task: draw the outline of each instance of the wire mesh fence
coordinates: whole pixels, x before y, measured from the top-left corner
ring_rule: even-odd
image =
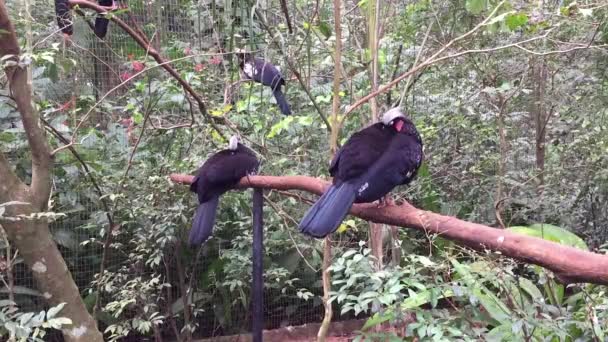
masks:
[[[217,228],[225,234],[198,252],[180,252],[187,247],[175,243],[180,237],[167,243],[160,240],[165,236],[157,231],[162,218],[158,216],[135,219],[128,209],[145,216],[145,212],[134,203],[120,213],[123,220],[112,227],[102,200],[112,188],[103,185],[101,194],[93,188],[85,172],[71,159],[59,158],[56,162],[54,210],[68,215],[52,225],[53,235],[91,312],[118,312],[106,306],[125,303],[138,294],[137,305],[129,305],[119,316],[126,321],[144,315],[148,307],[166,317],[173,317],[173,324],[164,324],[154,333],[175,337],[188,322],[198,338],[245,333],[250,329],[250,258],[247,214],[226,209],[221,222],[233,220],[233,224]],[[75,127],[84,119],[89,128],[102,130],[112,136],[127,158],[139,138],[135,131],[131,132],[133,112],[126,113],[129,104],[150,111],[152,125],[160,128],[188,122],[193,114],[192,98],[167,91],[181,88],[166,71],[157,66],[138,74],[152,65],[150,52],[135,42],[132,37],[112,23],[105,39],[96,37],[90,27],[96,16],[89,14],[83,17],[74,13],[74,34],[69,41],[63,40],[55,25],[52,3],[38,0],[32,15],[46,26],[41,46],[57,43],[61,57],[56,70],[33,70],[34,74],[55,73],[57,79],[52,82],[43,77],[35,77],[35,88],[44,89],[43,96],[55,103],[64,104],[70,114],[62,114],[48,109],[42,112],[47,119]],[[279,58],[264,40],[266,32],[252,18],[250,6],[246,2],[161,0],[118,2],[130,9],[116,14],[130,27],[147,38],[151,46],[172,64],[181,76],[190,81],[213,110],[227,103],[224,87],[238,79],[232,59],[226,56],[226,47],[246,46],[259,51],[261,55]],[[299,260],[319,252],[312,247],[303,252],[296,249],[273,258],[285,261],[291,283],[283,287],[267,286],[265,294],[265,329],[271,329],[322,321],[321,272]],[[478,97],[478,89],[473,87],[471,93],[462,93],[461,82],[480,82],[475,76],[447,81],[443,76],[430,72],[412,90],[405,103],[411,113],[426,113],[428,107],[446,109],[432,115],[449,117],[454,116],[452,102],[458,100],[476,110],[468,113],[481,130],[493,127],[496,111]],[[534,131],[527,111],[510,112],[506,121],[510,144],[506,155],[508,169],[520,171],[511,178],[522,183],[533,183],[536,168],[535,161]],[[45,306],[43,295],[36,291],[31,272],[22,262],[12,268],[13,285],[11,290],[23,311],[35,311]],[[183,224],[161,226],[177,236],[184,233],[188,226],[189,215],[196,204],[193,196],[166,194],[178,204],[173,208],[166,206],[167,212],[183,212]],[[493,222],[495,214],[495,194],[483,192],[470,217],[478,222]],[[456,156],[446,164],[465,170],[481,159],[494,164],[491,153],[479,156],[455,151]],[[91,161],[93,174],[103,182],[120,184],[121,179],[107,174],[103,164]],[[313,80],[320,89],[330,92],[331,72],[319,67]],[[167,145],[167,158],[187,159],[190,147]],[[269,222],[267,239],[271,239],[274,232],[294,228],[277,220]],[[479,178],[464,172],[455,187],[466,187],[468,183],[479,183]],[[359,73],[351,82],[350,87],[365,88],[367,74]],[[145,194],[138,197],[138,189],[124,189],[134,195],[126,200],[151,201]],[[134,251],[147,245],[150,250],[140,253],[150,256],[149,260],[136,260]],[[359,240],[335,241],[338,248],[357,247]],[[117,323],[117,319],[100,314],[103,329]],[[198,142],[205,146],[197,151],[206,154],[215,149],[206,139]],[[495,141],[486,141],[478,149],[496,152]],[[345,50],[356,50],[355,38],[348,37]],[[280,17],[268,15],[269,25],[280,25]],[[441,210],[455,216],[460,208],[449,208],[449,203]],[[247,193],[230,197],[230,203],[249,197]],[[302,241],[292,237],[281,241],[296,246]],[[193,303],[192,317],[186,317],[185,305]],[[412,48],[403,54],[413,60],[417,50]],[[333,320],[349,319],[351,315],[334,314]],[[195,137],[174,137],[180,144]],[[136,176],[145,178],[153,174],[143,170]],[[269,273],[267,277],[285,278],[285,274]],[[228,236],[232,230],[240,240],[232,241]],[[89,134],[81,142],[94,141],[94,134]],[[249,97],[244,86],[243,94],[236,92],[235,97]],[[95,109],[85,113],[74,110],[81,107]],[[127,127],[126,132],[114,130],[114,126]],[[535,191],[533,186],[521,187],[522,191]],[[196,83],[203,70],[205,82]],[[169,192],[165,183],[158,192]],[[291,41],[281,41],[289,50]],[[110,242],[105,231],[112,230]]]
[[[97,312],[102,330],[115,323],[116,319],[104,316],[105,306],[116,301],[125,301],[126,291],[134,283],[124,275],[132,275],[139,285],[153,283],[153,278],[162,274],[159,281],[171,288],[154,291],[140,287],[139,292],[150,297],[140,301],[146,304],[163,306],[162,314],[175,316],[176,326],[163,325],[159,329],[160,335],[171,336],[179,333],[186,320],[194,327],[194,336],[205,337],[245,333],[250,330],[250,296],[247,292],[249,277],[231,291],[229,286],[213,286],[208,283],[222,284],[231,280],[216,265],[234,256],[224,254],[235,245],[225,239],[204,248],[197,262],[180,259],[179,246],[174,245],[162,251],[162,261],[153,267],[132,261],[130,254],[136,232],[118,227],[126,224],[115,221],[116,227],[111,227],[100,193],[94,189],[86,173],[70,158],[59,158],[54,166],[58,171],[54,186],[55,200],[53,210],[66,213],[65,217],[51,225],[53,235],[89,310]],[[37,1],[35,13],[48,22],[46,45],[58,44],[62,66],[58,68],[55,83],[35,78],[39,89],[44,89],[44,95],[54,103],[65,104],[67,114],[48,111],[43,113],[49,121],[75,127],[83,120],[88,127],[107,132],[111,131],[113,123],[128,127],[123,121],[131,116],[119,110],[133,98],[128,94],[140,79],[147,85],[175,86],[175,81],[159,67],[139,77],[133,77],[150,62],[149,52],[136,43],[132,37],[112,23],[104,40],[97,38],[91,29],[95,16],[87,12],[84,17],[73,11],[74,34],[65,41],[56,27],[51,1]],[[149,40],[151,48],[156,49],[167,60],[171,60],[179,73],[194,72],[220,65],[223,58],[219,46],[231,39],[231,31],[247,32],[251,25],[241,18],[249,17],[245,9],[239,7],[234,29],[220,22],[231,19],[226,10],[237,13],[237,9],[223,8],[228,3],[163,0],[158,2],[128,1],[129,11],[117,14],[128,25]],[[320,271],[295,272],[291,276],[298,280],[290,290],[266,288],[264,329],[271,329],[320,321],[322,317]],[[17,263],[11,271],[14,282],[9,290],[23,311],[37,311],[46,306],[43,295],[37,291],[31,272],[24,263]],[[177,123],[189,119],[192,106],[186,96],[158,101],[153,109],[159,118],[158,124]],[[188,299],[192,304],[194,317],[184,318],[184,296],[188,290],[182,286],[194,284],[197,289]],[[134,138],[128,135],[116,139],[126,152],[133,146]],[[215,93],[220,94],[224,86],[224,77],[212,76],[217,84]],[[107,176],[102,168],[90,171],[101,181]],[[250,269],[249,256],[243,253],[242,267]],[[73,111],[79,107],[96,108],[88,113]],[[109,244],[105,232],[109,229],[116,229]],[[181,60],[187,60],[189,71],[180,70]],[[137,316],[139,308],[128,307],[134,312],[120,317]],[[298,291],[312,291],[307,295],[297,295]],[[209,100],[222,104],[224,98]],[[122,288],[125,293],[112,297]],[[72,175],[64,181],[62,173]],[[163,92],[160,88],[157,93],[161,98]],[[104,191],[110,188],[100,184]],[[207,96],[205,90],[196,89]],[[217,27],[225,27],[222,33]]]

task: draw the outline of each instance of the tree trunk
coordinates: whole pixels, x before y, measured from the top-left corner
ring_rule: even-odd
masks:
[[[544,58],[534,63],[533,70],[533,79],[535,83],[534,92],[534,96],[532,112],[533,120],[535,128],[535,162],[537,177],[537,192],[540,196],[543,192],[544,188],[545,155],[546,126],[548,122],[547,112],[544,104],[547,75],[547,67]]]
[[[342,47],[341,34],[341,2],[338,0],[333,0],[334,20],[334,28],[336,38],[334,52],[334,64],[333,87],[332,91],[333,95],[332,108],[330,140],[330,154],[332,158],[336,154],[339,131],[341,126],[338,121],[338,117],[340,102],[340,96],[339,96],[341,76],[341,51]],[[317,342],[325,342],[333,314],[331,302],[329,303],[331,287],[331,275],[328,269],[331,265],[331,240],[329,235],[324,240],[322,271],[323,299],[324,309],[324,317],[318,332],[317,337]]]
[[[380,10],[380,0],[374,0],[368,3],[367,24],[368,22],[368,48],[371,54],[370,73],[371,89],[372,93],[378,89],[378,58],[379,30],[379,22],[378,17]],[[381,270],[383,266],[383,245],[382,241],[383,231],[383,225],[371,222],[369,224],[369,245],[373,255],[376,259],[376,266],[377,270]],[[378,108],[377,99],[374,98],[370,100],[371,115],[370,116],[370,123],[376,122],[378,115]]]
[[[53,239],[46,222],[23,221],[16,223],[2,223],[9,238],[17,249],[32,272],[38,288],[51,306],[55,306],[61,303],[67,303],[57,316],[70,318],[73,324],[62,329],[65,341],[75,342],[96,341],[103,341],[103,337],[99,331],[96,323],[88,312],[82,300],[78,289]],[[20,210],[13,210],[10,214],[29,214],[33,211],[28,209],[23,210],[24,206],[19,206]],[[12,194],[14,200],[22,200],[23,194]]]
[[[102,334],[98,331],[96,323],[86,309],[76,285],[49,231],[48,222],[21,218],[16,221],[5,220],[10,217],[15,218],[19,215],[28,215],[45,210],[50,196],[52,160],[44,131],[40,124],[39,117],[32,105],[31,87],[28,83],[28,68],[7,64],[5,70],[9,84],[10,94],[15,103],[20,114],[31,152],[32,164],[32,178],[30,186],[26,186],[13,171],[4,155],[0,152],[0,203],[15,201],[28,203],[7,206],[4,215],[3,227],[12,243],[19,251],[25,262],[32,271],[38,287],[50,305],[55,306],[61,303],[67,303],[58,315],[72,319],[72,324],[65,326],[62,330],[65,340],[70,342],[103,341]],[[0,0],[0,31],[4,32],[0,41],[0,57],[4,58],[8,55],[19,56],[20,51],[13,25],[10,21],[4,0]],[[11,57],[6,60],[17,61],[17,57]]]

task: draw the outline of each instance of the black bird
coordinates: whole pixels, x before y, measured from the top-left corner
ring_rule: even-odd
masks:
[[[323,237],[335,231],[348,213],[353,203],[372,202],[380,199],[398,185],[407,184],[415,177],[423,159],[423,142],[412,121],[403,114],[399,108],[393,108],[384,114],[381,122],[372,125],[352,135],[345,144],[337,153],[331,163],[329,170],[334,182],[329,188],[309,210],[301,221],[299,227],[302,233],[316,237]]]
[[[108,28],[109,23],[109,19],[98,15],[95,20],[94,31],[97,36],[102,39],[106,36]],[[106,7],[110,10],[115,10],[117,7],[113,0],[98,0],[98,5]]]
[[[189,238],[189,245],[194,246],[202,244],[211,236],[216,215],[216,211],[219,201],[219,197],[226,192],[234,188],[241,178],[256,173],[260,164],[253,151],[240,143],[237,136],[231,136],[228,149],[222,150],[211,156],[200,168],[193,182],[190,187],[191,191],[197,193],[199,202],[200,203],[195,214]]]
[[[55,0],[55,11],[56,15],[57,23],[62,32],[67,35],[73,35],[73,25],[72,18],[69,5],[68,0]]]
[[[283,115],[290,115],[291,113],[290,107],[280,87],[285,85],[285,81],[282,75],[274,65],[260,58],[253,57],[250,53],[244,52],[238,52],[237,55],[239,59],[239,66],[247,78],[255,81],[271,88],[274,96]]]

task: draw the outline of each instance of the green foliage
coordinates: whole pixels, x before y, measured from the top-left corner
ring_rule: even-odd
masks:
[[[514,226],[507,228],[509,230],[530,236],[537,237],[569,246],[578,248],[584,250],[588,250],[587,244],[579,237],[575,234],[569,231],[557,226],[549,224],[535,224],[528,226]]]
[[[542,277],[536,277],[533,273],[515,274],[515,264],[508,262],[494,262],[491,257],[482,257],[477,261],[460,262],[453,256],[445,255],[453,267],[454,274],[450,276],[450,267],[446,264],[433,261],[425,257],[409,255],[408,272],[400,267],[386,269],[390,274],[387,281],[397,285],[401,289],[391,294],[394,300],[388,303],[379,301],[363,328],[360,337],[392,340],[405,337],[434,340],[449,340],[456,339],[471,341],[482,339],[496,341],[527,340],[554,340],[565,341],[602,336],[605,332],[594,315],[606,315],[605,306],[597,307],[598,301],[605,302],[605,298],[600,298],[605,292],[605,287],[584,287],[571,286],[568,299],[559,304],[549,304],[539,287],[543,284]],[[372,265],[373,261],[355,250],[348,250],[332,265],[340,289],[331,295],[346,302],[343,306],[359,306],[367,310],[366,302],[385,297],[386,290],[378,292],[369,279],[382,274],[367,267],[353,266],[356,254],[359,264]],[[380,327],[391,332],[373,332],[372,327]],[[344,276],[348,276],[347,285],[343,285]],[[588,311],[591,306],[600,312]]]
[[[60,329],[66,325],[69,325],[73,322],[68,318],[57,316],[66,304],[62,303],[45,311],[41,311],[37,313],[33,312],[21,312],[16,304],[9,300],[0,300],[0,336],[12,341],[44,341],[43,337],[49,329]]]
[[[487,8],[487,0],[466,0],[466,4],[465,6],[466,10],[473,14],[479,14]]]
[[[76,136],[75,148],[102,191],[100,196],[81,164],[67,149],[56,155],[49,212],[64,213],[50,228],[91,311],[99,301],[98,319],[107,339],[151,337],[156,331],[168,335],[188,331],[209,335],[246,332],[250,302],[251,212],[249,191],[231,192],[222,198],[212,239],[198,251],[185,247],[196,198],[185,186],[169,183],[167,175],[174,172],[193,173],[207,156],[226,144],[199,113],[196,103],[152,58],[121,30],[113,28],[103,44],[93,39],[85,22],[77,16],[72,46],[56,36],[51,2],[32,6],[34,50],[16,63],[31,66],[36,104],[43,118],[66,138]],[[382,109],[400,100],[415,122],[425,142],[425,160],[413,184],[392,191],[397,200],[407,200],[421,208],[497,227],[497,215],[514,231],[585,249],[595,248],[608,241],[608,136],[606,132],[608,63],[601,48],[537,56],[521,49],[539,52],[586,46],[592,36],[596,43],[608,42],[607,9],[578,2],[543,2],[507,1],[481,31],[449,47],[449,54],[475,49],[490,49],[547,34],[547,38],[488,53],[471,53],[422,70],[412,78],[411,87],[403,94],[405,81],[375,98]],[[210,115],[228,118],[262,160],[262,174],[327,176],[328,137],[314,105],[282,58],[286,53],[324,115],[331,113],[334,33],[331,2],[310,6],[288,1],[288,7],[297,9],[294,34],[287,35],[277,1],[255,4],[271,25],[272,35],[267,34],[248,1],[182,1],[170,5],[133,0],[128,5],[136,19],[146,18],[141,27],[162,55],[205,101]],[[367,239],[366,223],[349,217],[335,238],[331,301],[342,318],[370,317],[359,338],[398,340],[529,340],[568,341],[605,339],[608,316],[605,286],[562,286],[546,269],[519,266],[499,256],[457,251],[454,243],[417,232],[401,232],[398,241],[385,241],[385,247],[397,245],[403,259],[380,270],[363,240]],[[308,206],[299,199],[268,191],[265,221],[264,285],[268,328],[321,320],[321,243],[298,235],[295,226]],[[423,59],[454,38],[479,24],[499,0],[422,1],[395,2],[388,12],[379,44],[379,84],[386,84],[412,66],[421,48]],[[364,16],[371,2],[364,0],[342,15],[344,78],[340,89],[341,111],[371,91]],[[227,53],[237,47],[248,47],[279,65],[287,80],[286,94],[295,116],[280,116],[270,90],[248,81],[226,91],[239,77],[235,59]],[[0,147],[20,177],[29,182],[32,173],[27,140],[9,93],[0,92]],[[544,171],[537,170],[534,107],[540,103],[550,115],[546,123]],[[370,120],[370,107],[364,104],[346,117],[339,139],[342,143]],[[29,285],[12,287],[21,311],[31,311],[41,294]],[[103,274],[98,274],[108,231],[112,236]],[[501,152],[498,118],[502,116],[507,149]],[[13,15],[21,37],[27,26],[25,16]],[[547,69],[545,83],[533,72],[541,62]],[[146,71],[114,90],[125,76],[131,77],[143,65]],[[52,149],[65,144],[48,133]],[[543,99],[535,96],[538,85],[545,84]],[[10,311],[10,319],[19,321],[20,312]],[[14,14],[19,3],[7,3]],[[19,258],[12,264],[21,269],[24,265]],[[21,333],[34,335],[34,325]],[[371,331],[388,326],[393,332]],[[530,222],[552,222],[541,227]],[[225,135],[233,132],[220,125]]]
[[[526,13],[516,13],[514,14],[509,14],[505,19],[505,23],[510,30],[515,30],[527,24],[529,19]]]

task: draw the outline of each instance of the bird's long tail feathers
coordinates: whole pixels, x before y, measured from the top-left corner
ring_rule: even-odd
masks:
[[[273,92],[273,94],[280,109],[283,115],[290,115],[291,113],[290,107],[281,90],[280,90],[278,86]]]
[[[103,39],[106,35],[108,30],[109,23],[109,19],[108,19],[101,17],[97,17],[95,20],[94,31],[95,33],[98,37]]]
[[[338,186],[332,185],[307,212],[299,225],[300,231],[305,234],[320,238],[325,236],[337,230],[339,226],[348,213],[356,197],[356,186],[348,183],[343,183]]]
[[[194,218],[189,237],[189,244],[194,247],[199,245],[206,241],[210,237],[212,233],[219,201],[219,196],[217,196],[212,198],[208,201],[200,204],[197,209]]]

